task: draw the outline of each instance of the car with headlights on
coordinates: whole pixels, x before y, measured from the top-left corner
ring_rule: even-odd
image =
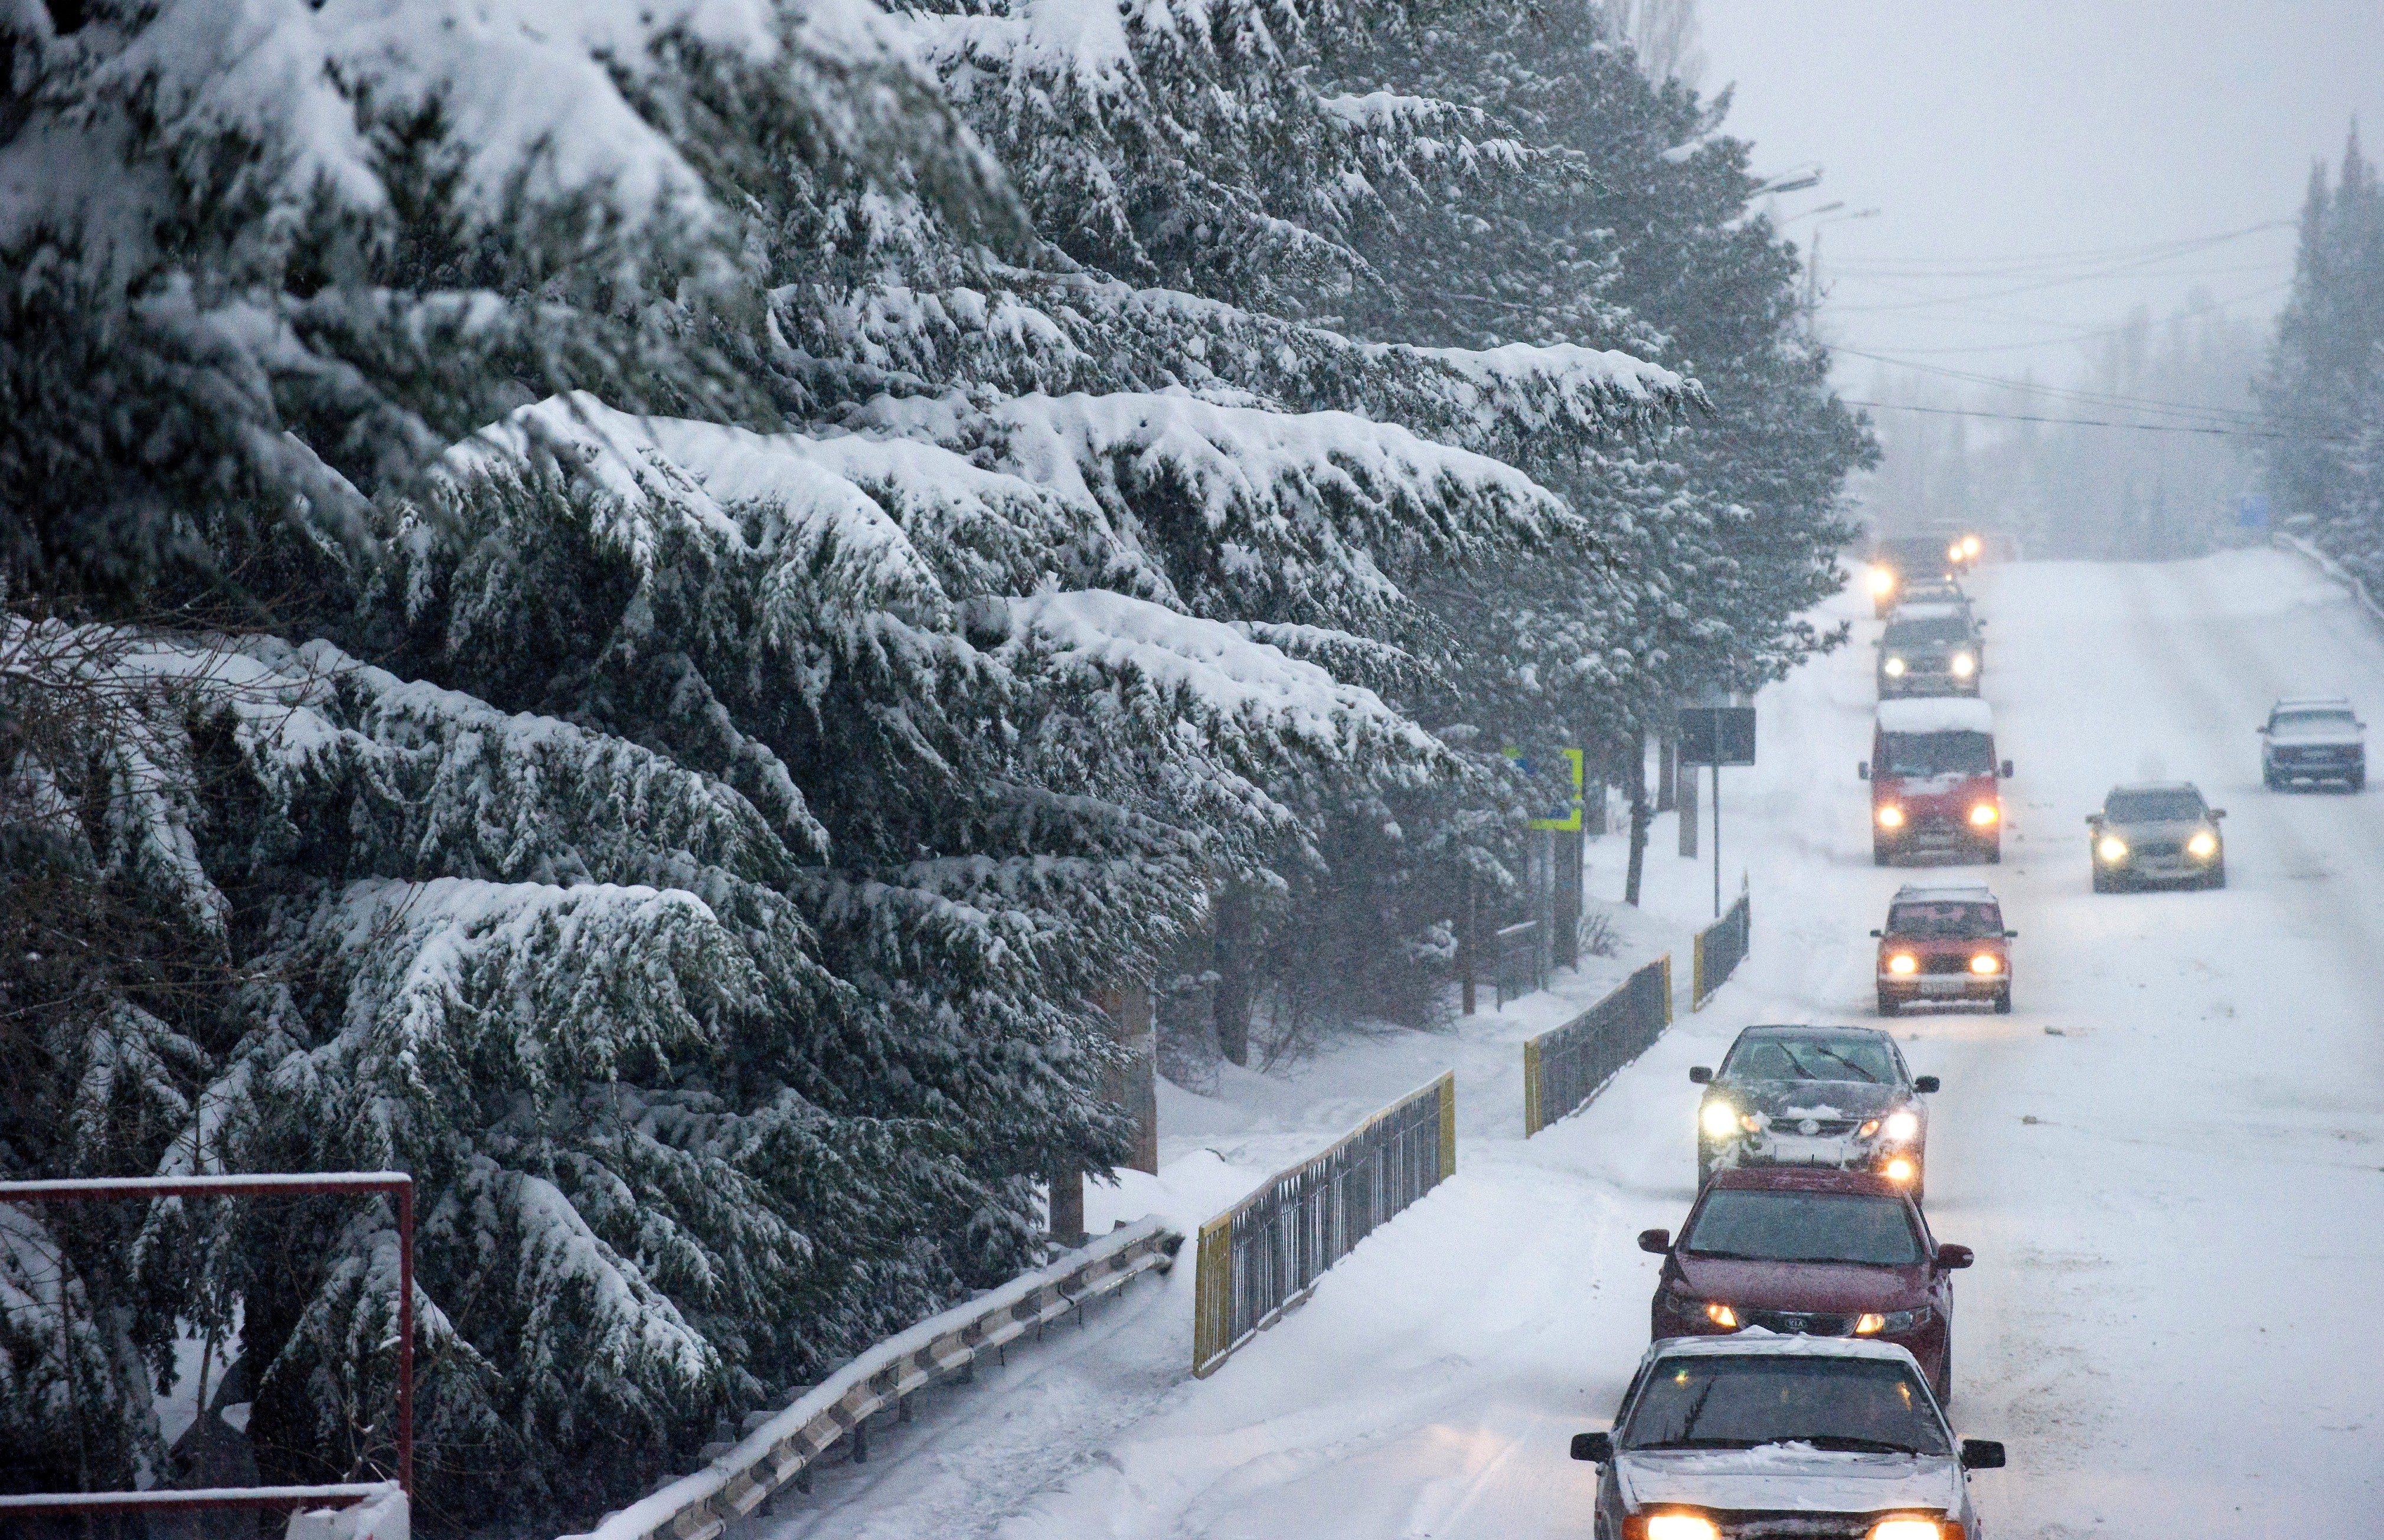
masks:
[[[1907,585],[1949,578],[1954,567],[1948,553],[1954,548],[1943,536],[1894,537],[1879,540],[1872,549],[1866,581],[1874,604],[1875,616],[1883,617],[1901,602]]]
[[[2178,782],[2114,787],[2100,812],[2088,815],[2092,888],[2098,893],[2158,885],[2180,885],[2213,888],[2225,887],[2225,849],[2219,826],[2226,810],[2211,808],[2192,783]]]
[[[2354,793],[2365,789],[2364,727],[2348,701],[2339,698],[2300,698],[2277,701],[2267,722],[2261,727],[2263,779],[2268,789],[2280,790],[2303,784],[2340,784]]]
[[[1777,1335],[1753,1328],[1732,1335],[1667,1339],[1649,1348],[1623,1395],[1611,1431],[1577,1434],[1571,1442],[1571,1458],[1600,1465],[1593,1525],[1596,1540],[1737,1540],[1793,1536],[1809,1540],[1977,1540],[1982,1531],[1968,1487],[1970,1471],[2003,1468],[2006,1451],[1994,1440],[1956,1439],[1918,1362],[1901,1347],[1874,1340]]]
[[[1997,761],[1993,710],[1987,702],[1971,697],[1882,701],[1878,704],[1871,758],[1857,764],[1857,776],[1870,783],[1874,863],[1884,865],[1897,858],[1935,857],[2000,862],[2003,809],[1998,784],[2014,774],[2011,760]]]
[[[1665,1258],[1651,1304],[1651,1339],[1727,1334],[1750,1326],[1783,1334],[1877,1339],[1904,1347],[1922,1365],[1941,1403],[1951,1397],[1953,1272],[1972,1265],[1969,1248],[1937,1242],[1906,1188],[1871,1172],[1776,1166],[1721,1171],[1704,1187],[1676,1239],[1665,1229],[1645,1230],[1637,1237],[1641,1249]]]
[[[1877,1028],[1819,1025],[1762,1025],[1743,1029],[1718,1069],[1692,1067],[1690,1080],[1705,1087],[1697,1115],[1699,1187],[1720,1171],[1769,1166],[1807,1166],[1874,1172],[1918,1198],[1923,1191],[1928,1114],[1920,1098],[1940,1088],[1936,1076],[1913,1076],[1892,1036]]]
[[[1885,925],[1869,933],[1878,939],[1877,994],[1879,1014],[1893,1017],[1907,1005],[1922,1002],[1987,1001],[1998,1014],[2012,1010],[2012,966],[2009,943],[2018,933],[2005,928],[1998,900],[1983,883],[1936,883],[1904,885],[1892,899]]]
[[[1912,695],[1978,695],[1985,652],[1980,627],[1967,603],[1900,604],[1890,618],[1879,644],[1877,688],[1881,700]]]

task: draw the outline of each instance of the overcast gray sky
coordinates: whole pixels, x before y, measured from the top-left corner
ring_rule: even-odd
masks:
[[[2370,158],[2384,158],[2384,0],[1701,0],[1707,92],[1736,82],[1730,130],[1755,142],[1761,171],[1817,161],[1826,171],[1821,187],[1778,200],[1782,217],[1843,201],[1821,223],[1826,334],[1840,346],[2000,375],[2069,378],[2085,358],[2079,334],[2110,327],[2140,302],[2164,316],[2200,285],[2241,317],[2270,317],[2291,270],[2291,228],[2206,241],[2296,214],[2313,156],[2336,161],[2354,114]],[[1850,377],[1869,379],[1870,364],[1846,358]],[[1817,219],[1789,224],[1801,242]],[[1878,217],[1846,221],[1843,215],[1875,207]]]

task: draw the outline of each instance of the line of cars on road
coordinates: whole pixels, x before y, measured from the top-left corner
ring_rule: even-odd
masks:
[[[1650,1306],[1651,1345],[1623,1395],[1611,1432],[1577,1434],[1572,1456],[1600,1465],[1595,1520],[1597,1540],[1738,1540],[1793,1535],[1844,1540],[1977,1540],[1968,1472],[2005,1464],[2000,1443],[1956,1437],[1944,1411],[1954,1380],[1953,1273],[1973,1264],[1970,1249],[1935,1237],[1924,1211],[1931,1075],[1915,1075],[1890,1032],[1861,1025],[1764,1025],[1745,1029],[1717,1068],[1695,1067],[1698,1193],[1679,1232],[1644,1231],[1640,1248],[1663,1258]],[[1991,712],[1976,695],[1985,659],[1979,626],[1955,576],[1979,554],[1975,537],[1881,553],[1869,585],[1885,627],[1879,672],[1881,697],[1870,763],[1875,853],[1881,863],[1912,852],[1998,860],[2003,813]],[[1906,884],[1879,936],[1880,1011],[1891,1016],[1909,1001],[1974,998],[2010,1010],[2009,929],[1984,883]]]

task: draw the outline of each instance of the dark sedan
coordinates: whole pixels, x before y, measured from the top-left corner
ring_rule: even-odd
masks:
[[[1822,1169],[1773,1167],[1720,1172],[1696,1200],[1677,1241],[1665,1229],[1647,1230],[1638,1237],[1642,1249],[1666,1258],[1651,1305],[1651,1338],[1727,1335],[1751,1326],[1780,1334],[1876,1339],[1903,1346],[1926,1371],[1940,1402],[1951,1397],[1951,1272],[1971,1265],[1968,1248],[1936,1243],[1919,1210],[1898,1186],[1874,1174]]]

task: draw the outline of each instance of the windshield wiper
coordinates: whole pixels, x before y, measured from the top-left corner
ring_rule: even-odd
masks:
[[[1833,1452],[1876,1452],[1917,1455],[1921,1452],[1907,1446],[1888,1441],[1848,1435],[1810,1435],[1795,1442],[1804,1442],[1817,1449]]]
[[[1854,1071],[1864,1082],[1877,1084],[1877,1079],[1854,1062],[1825,1048],[1817,1046],[1815,1050],[1823,1056],[1837,1062]]]

